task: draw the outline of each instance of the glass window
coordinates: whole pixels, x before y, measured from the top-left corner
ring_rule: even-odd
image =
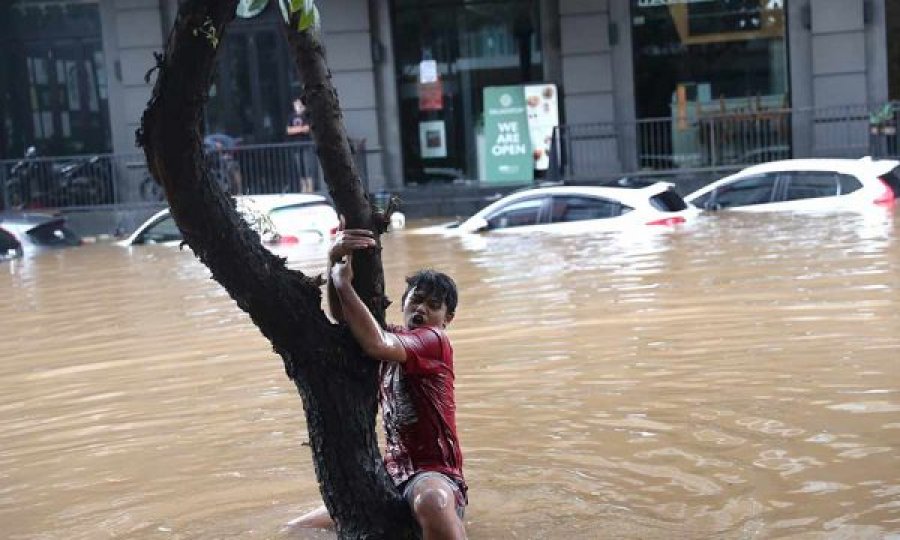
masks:
[[[617,202],[599,198],[589,197],[569,196],[571,197],[554,197],[551,212],[551,222],[568,222],[616,217],[632,209]]]
[[[714,208],[723,208],[761,204],[772,202],[776,176],[772,175],[759,175],[738,180],[717,189],[713,200]]]
[[[784,200],[789,201],[834,196],[838,194],[838,181],[837,174],[833,172],[794,172],[781,175],[786,181],[786,187]]]
[[[20,157],[27,146],[36,145],[42,155],[65,155],[109,152],[112,146],[99,8],[98,2],[35,2],[24,0],[0,3],[0,45],[5,53],[0,60],[0,87],[10,90],[0,97],[0,118],[4,118],[0,140],[0,157]]]
[[[483,89],[488,86],[513,85],[543,81],[540,17],[538,0],[483,0],[476,2],[460,0],[395,0],[392,4],[393,30],[401,130],[404,178],[415,183],[479,178],[479,142],[483,132]],[[431,139],[420,136],[420,132],[435,134]],[[423,152],[423,139],[428,144]]]
[[[790,144],[789,89],[785,40],[785,0],[656,1],[652,0],[631,0],[636,112],[639,122],[639,165],[654,168],[743,163],[760,154],[783,155]]]
[[[676,212],[687,209],[687,205],[682,197],[672,189],[669,189],[650,198],[650,204],[656,209],[661,211]]]
[[[890,0],[886,0],[883,4],[885,9],[888,69],[889,85],[889,100],[900,100],[900,3]]]
[[[882,181],[888,184],[894,192],[896,197],[900,198],[900,165],[881,177]],[[852,177],[846,177],[850,180],[854,180],[857,185],[854,189],[845,189],[844,182],[844,178],[848,175],[841,175],[841,193],[848,193],[856,190],[862,187],[858,180]]]
[[[245,144],[277,142],[285,140],[287,121],[292,110],[293,92],[299,95],[299,85],[296,81],[296,70],[289,56],[289,49],[280,29],[281,15],[276,2],[269,2],[264,10],[256,16],[248,19],[238,18],[231,23],[220,47],[207,105],[204,110],[207,133],[221,133],[241,138]]]
[[[178,228],[174,220],[171,216],[166,216],[156,223],[147,228],[136,240],[135,244],[152,244],[178,241],[182,240],[182,233]]]
[[[540,223],[540,211],[546,199],[540,198],[514,202],[502,208],[487,219],[489,229],[495,229],[534,225]]]

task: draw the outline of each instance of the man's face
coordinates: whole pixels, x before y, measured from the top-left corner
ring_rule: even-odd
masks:
[[[452,321],[454,315],[447,312],[447,307],[443,300],[425,294],[417,288],[410,291],[406,296],[403,305],[404,322],[407,328],[410,329],[426,326],[438,327],[443,328]]]

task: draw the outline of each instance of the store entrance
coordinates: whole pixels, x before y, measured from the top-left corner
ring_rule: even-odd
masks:
[[[8,119],[3,128],[1,153],[8,157],[20,157],[26,147],[35,146],[40,155],[66,155],[109,152],[111,148],[106,71],[101,38],[99,9],[96,3],[65,4],[49,2],[45,5],[18,2],[6,5],[0,12],[4,20],[0,27],[4,34],[0,41],[5,53],[0,64],[0,84],[9,90],[0,99],[0,115]]]
[[[787,64],[784,0],[732,0],[728,2],[651,2],[632,0],[631,5],[639,162],[640,168],[661,169],[715,166],[785,158],[790,156],[789,82]]]
[[[543,64],[539,2],[535,0],[486,0],[477,2],[420,0],[393,0],[392,5],[393,31],[405,182],[410,183],[440,183],[474,181],[483,177],[483,140],[484,134],[483,92],[486,87],[543,82]]]

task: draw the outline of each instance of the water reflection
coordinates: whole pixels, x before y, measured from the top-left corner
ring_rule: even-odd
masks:
[[[896,365],[900,339],[900,253],[895,222],[886,214],[706,216],[693,226],[638,234],[430,237],[400,231],[384,239],[390,297],[400,299],[402,276],[421,266],[435,266],[455,276],[461,288],[460,312],[451,330],[458,360],[459,422],[473,498],[467,517],[471,538],[731,538],[800,536],[806,538],[879,538],[898,533],[900,480],[895,456],[900,448],[900,376]],[[8,538],[158,538],[284,537],[280,525],[318,502],[299,399],[268,344],[189,252],[151,246],[131,249],[99,245],[1,264],[0,297],[4,353],[0,368],[0,521]],[[324,246],[293,254],[288,264],[311,274],[324,271]]]

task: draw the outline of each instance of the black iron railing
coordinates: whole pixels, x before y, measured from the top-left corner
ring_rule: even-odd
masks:
[[[128,154],[107,154],[90,156],[50,157],[32,156],[17,160],[0,160],[0,203],[4,209],[49,209],[163,202],[163,192],[148,171],[143,153]],[[214,180],[224,189],[233,194],[255,194],[301,192],[325,192],[325,187],[313,142],[299,142],[261,145],[243,145],[232,148],[207,148],[204,153],[207,167]],[[364,140],[351,141],[359,172],[368,187],[367,152]]]

